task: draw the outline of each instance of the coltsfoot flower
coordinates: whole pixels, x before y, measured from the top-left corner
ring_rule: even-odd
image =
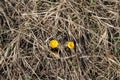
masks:
[[[53,48],[57,48],[59,44],[60,43],[56,40],[51,40],[49,44],[50,47]]]
[[[75,47],[75,45],[73,41],[68,41],[67,43],[67,47],[71,49],[74,49]]]

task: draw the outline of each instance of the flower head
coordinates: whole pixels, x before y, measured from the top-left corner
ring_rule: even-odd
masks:
[[[50,47],[53,48],[57,48],[59,44],[60,43],[56,40],[51,40],[49,44]]]
[[[76,46],[75,45],[73,41],[70,41],[67,43],[67,47],[71,49],[72,49]]]

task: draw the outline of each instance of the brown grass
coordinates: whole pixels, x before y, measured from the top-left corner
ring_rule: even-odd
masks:
[[[120,80],[120,0],[0,0],[0,80]],[[49,41],[52,39],[56,39],[59,41],[60,45],[57,51],[60,55],[59,59],[53,55],[51,50],[49,46]],[[71,40],[75,42],[76,46],[74,50],[70,50],[65,46],[66,42]]]

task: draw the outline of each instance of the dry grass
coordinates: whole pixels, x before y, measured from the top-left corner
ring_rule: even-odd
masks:
[[[120,80],[120,0],[0,0],[0,80]],[[60,58],[56,58],[55,56],[51,55],[51,50],[48,44],[51,39],[57,39],[61,44],[58,50],[61,56]],[[75,41],[76,45],[75,50],[71,50],[67,49],[64,45],[69,40]]]

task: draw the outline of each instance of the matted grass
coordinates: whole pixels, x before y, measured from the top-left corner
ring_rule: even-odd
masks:
[[[120,0],[1,0],[0,3],[0,80],[120,80]],[[53,50],[49,47],[49,43],[51,39],[55,39],[59,41],[59,47]],[[65,46],[68,41],[74,41],[75,45],[75,49],[70,49]]]

